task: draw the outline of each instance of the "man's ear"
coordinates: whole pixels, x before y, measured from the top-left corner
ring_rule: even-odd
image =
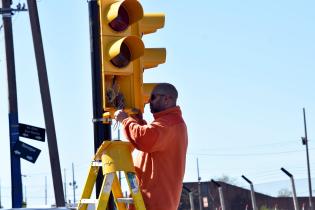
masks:
[[[168,95],[165,95],[165,97],[163,97],[165,102],[168,102],[169,104],[170,98]]]
[[[167,106],[171,106],[173,104],[173,100],[171,96],[167,96],[166,95],[165,100]]]

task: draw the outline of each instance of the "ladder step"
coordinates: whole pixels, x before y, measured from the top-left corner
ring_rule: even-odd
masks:
[[[92,161],[92,164],[90,165],[95,166],[101,167],[102,166],[102,162],[100,161]]]
[[[117,198],[117,202],[120,203],[133,204],[133,198]]]
[[[98,199],[81,199],[80,202],[82,204],[96,204],[98,201]]]

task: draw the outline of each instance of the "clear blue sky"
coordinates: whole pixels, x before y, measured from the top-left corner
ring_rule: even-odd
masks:
[[[300,137],[304,135],[303,125],[302,108],[306,108],[308,127],[311,168],[314,176],[314,162],[315,94],[314,72],[315,36],[315,3],[311,1],[272,0],[260,1],[237,0],[207,1],[169,1],[165,0],[151,1],[141,1],[146,12],[164,12],[166,16],[166,26],[157,33],[144,37],[146,47],[167,47],[167,62],[159,67],[145,72],[144,82],[171,82],[178,88],[180,105],[189,130],[189,143],[185,181],[197,181],[196,159],[199,158],[200,175],[203,181],[218,178],[224,174],[237,179],[240,185],[247,186],[240,177],[243,173],[255,183],[262,185],[288,179],[279,169],[284,167],[299,179],[307,178],[305,148],[301,143]],[[76,198],[78,200],[87,173],[88,165],[93,155],[93,144],[91,82],[88,13],[88,5],[86,0],[39,0],[38,5],[57,134],[58,145],[62,170],[66,169],[67,183],[72,180],[71,163],[75,164],[75,178],[78,183]],[[42,110],[28,14],[24,12],[13,16],[14,38],[19,110],[19,122],[44,127],[44,120]],[[0,175],[2,190],[2,201],[5,207],[10,207],[10,173],[7,90],[3,30],[0,32],[0,64],[2,70],[0,76],[0,93],[2,100],[0,108]],[[45,176],[48,176],[48,203],[54,202],[47,143],[20,139],[43,150],[35,165],[22,160],[22,173],[28,176],[22,179],[27,188],[27,199],[30,205],[43,205]],[[306,185],[301,185],[297,190],[297,194],[307,194],[308,190]],[[68,184],[67,197],[72,200],[73,194]],[[14,0],[14,5],[25,2]],[[152,119],[147,109],[146,118]]]

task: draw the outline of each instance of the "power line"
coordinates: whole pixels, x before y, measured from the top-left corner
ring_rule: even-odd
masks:
[[[279,145],[282,149],[284,146],[288,146],[288,144],[296,144],[299,142],[295,140],[291,140],[289,141],[283,141],[270,143],[262,144],[246,145],[246,148],[244,145],[240,145],[243,147],[236,147],[239,145],[227,146],[222,147],[206,148],[202,147],[202,151],[210,151],[227,150],[231,149],[233,150],[243,148],[249,149],[247,148],[253,148],[262,149],[262,147],[273,147]]]
[[[188,155],[201,156],[230,156],[228,157],[235,156],[260,156],[275,155],[288,154],[290,153],[305,152],[301,150],[292,150],[290,151],[280,151],[276,152],[256,153],[223,153],[219,154],[201,153],[187,153]],[[315,149],[315,148],[310,149],[313,150]]]

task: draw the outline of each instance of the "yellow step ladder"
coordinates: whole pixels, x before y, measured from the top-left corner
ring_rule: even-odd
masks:
[[[110,194],[112,192],[117,209],[118,210],[127,210],[127,204],[132,203],[135,207],[136,210],[146,210],[139,186],[135,176],[135,170],[133,164],[131,153],[132,149],[132,145],[128,142],[118,141],[104,141],[97,151],[90,166],[88,176],[79,202],[76,210],[86,210],[89,204],[95,204],[95,210],[105,210],[107,207]],[[100,166],[102,169],[104,177],[98,199],[90,199]],[[127,181],[131,196],[131,198],[124,198],[117,175],[117,171],[123,171]]]

